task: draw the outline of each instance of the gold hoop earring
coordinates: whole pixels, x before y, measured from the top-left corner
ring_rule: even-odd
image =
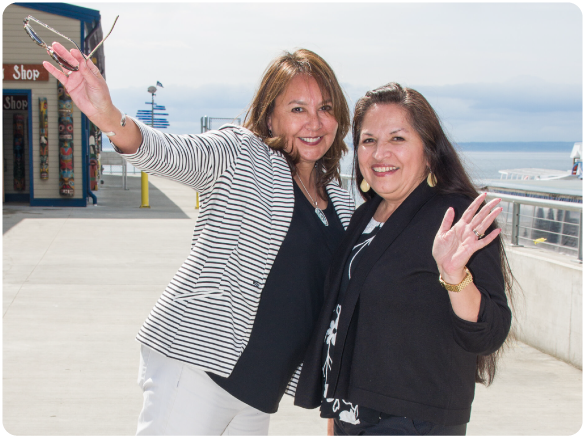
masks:
[[[427,183],[431,188],[436,186],[437,184],[437,180],[435,175],[431,172],[430,171],[427,177]]]
[[[360,185],[360,187],[361,191],[365,193],[368,192],[371,188],[370,184],[364,179],[363,179]]]

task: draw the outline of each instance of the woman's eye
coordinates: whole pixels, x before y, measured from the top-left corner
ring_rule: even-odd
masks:
[[[322,112],[323,111],[327,111],[328,112],[332,111],[332,106],[330,105],[325,105],[321,107]]]
[[[367,138],[362,141],[363,144],[372,143],[374,142],[374,139],[370,138]]]
[[[304,109],[300,107],[296,107],[291,110],[293,112],[302,112],[303,110]]]
[[[404,141],[404,138],[402,137],[394,137],[393,136],[392,141]]]

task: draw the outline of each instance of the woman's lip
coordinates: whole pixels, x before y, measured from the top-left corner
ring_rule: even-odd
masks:
[[[382,176],[391,174],[399,170],[398,166],[387,165],[383,166],[378,165],[376,166],[372,166],[371,169],[375,176]]]
[[[298,137],[299,140],[303,143],[310,146],[314,146],[318,144],[322,141],[323,137],[324,136],[319,136],[321,137]],[[316,141],[307,141],[303,139],[311,139]]]

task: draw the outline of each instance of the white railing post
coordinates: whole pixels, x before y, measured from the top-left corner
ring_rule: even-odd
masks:
[[[127,164],[125,160],[123,159],[122,169],[123,187],[124,190],[128,190],[127,185]]]
[[[582,250],[583,252],[582,245],[583,224],[583,213],[581,210],[579,221],[579,227],[577,245],[578,243],[578,258],[581,262],[583,259]]]
[[[520,217],[520,210],[521,204],[517,202],[513,202],[512,224],[511,235],[511,241],[512,245],[519,246],[519,239]]]

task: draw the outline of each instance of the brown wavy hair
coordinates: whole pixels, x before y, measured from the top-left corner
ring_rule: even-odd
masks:
[[[424,154],[429,166],[428,170],[434,174],[437,180],[436,189],[441,194],[460,194],[471,199],[475,198],[479,195],[459,158],[457,152],[445,134],[438,116],[427,100],[417,91],[392,82],[368,92],[356,102],[352,128],[354,150],[353,169],[356,184],[358,188],[364,179],[359,168],[358,155],[358,150],[363,121],[369,109],[375,104],[396,104],[406,111],[409,122],[423,141]],[[490,386],[495,376],[498,360],[504,348],[500,348],[495,352],[486,356],[478,355],[475,382]],[[513,287],[515,280],[510,269],[501,235],[496,240],[500,254],[500,261],[505,283],[506,294],[511,308],[513,309]],[[365,193],[359,191],[364,200],[370,200],[375,196],[375,192],[371,189]],[[513,335],[508,335],[505,345],[509,344],[513,339]],[[495,220],[490,229],[494,229],[498,226]]]
[[[296,165],[299,160],[298,154],[293,151],[289,153],[285,152],[286,141],[284,137],[272,137],[268,128],[267,120],[274,110],[276,98],[283,92],[295,76],[301,74],[309,76],[315,79],[324,98],[330,98],[333,114],[338,124],[337,132],[332,145],[322,158],[317,161],[317,168],[324,170],[316,173],[316,185],[322,197],[326,197],[325,186],[334,179],[341,185],[340,172],[340,161],[342,157],[348,150],[344,139],[350,128],[350,118],[348,105],[343,92],[331,67],[318,54],[306,49],[298,49],[292,53],[286,52],[272,61],[264,73],[261,83],[247,112],[244,121],[244,126],[258,136],[271,148],[282,152],[285,156],[294,175],[296,171]]]

